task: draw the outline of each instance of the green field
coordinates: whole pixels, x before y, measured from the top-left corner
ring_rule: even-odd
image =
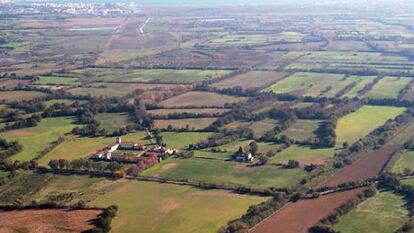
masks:
[[[402,78],[394,77],[385,77],[379,81],[364,97],[373,98],[383,99],[384,98],[392,99],[393,98],[397,98],[400,90],[404,88],[412,79],[411,78],[407,78],[401,77]]]
[[[205,149],[201,150],[198,150],[194,151],[194,156],[198,158],[204,158],[220,160],[227,160],[231,159],[232,155],[238,150],[240,146],[244,148],[253,140],[238,140],[233,142],[219,146]]]
[[[273,119],[267,118],[264,119],[259,121],[250,121],[252,122],[244,121],[235,121],[231,123],[224,126],[223,128],[231,129],[235,129],[239,127],[243,127],[251,129],[255,138],[259,138],[263,136],[266,132],[271,131],[278,123],[278,121]]]
[[[318,129],[322,121],[312,120],[297,120],[295,123],[286,130],[280,133],[280,135],[285,135],[295,140],[302,141],[310,139],[314,139],[316,136],[316,132]]]
[[[132,124],[132,118],[130,114],[126,113],[102,113],[94,116],[95,120],[96,120],[101,123],[99,127],[100,129],[104,129],[108,131],[107,132],[111,133],[116,130],[127,126]]]
[[[131,82],[148,82],[171,83],[190,83],[217,78],[229,73],[229,71],[221,70],[181,70],[157,69],[139,70],[109,69],[95,69],[91,69],[75,70],[71,72],[84,75],[88,77],[88,81],[103,81],[110,82],[108,81]]]
[[[60,196],[64,196],[66,194],[70,194],[70,196],[60,201],[66,204],[75,204],[80,201],[89,202],[95,200],[98,196],[110,191],[112,191],[121,186],[120,182],[115,182],[102,178],[88,176],[76,175],[53,175],[49,181],[47,186],[43,187],[41,190],[30,198],[40,203],[45,202],[49,202],[56,197]]]
[[[335,230],[339,231],[342,233],[353,233],[357,232],[372,233],[389,233],[393,232],[403,225],[408,219],[408,212],[405,207],[406,203],[403,197],[390,192],[379,192],[377,195],[367,200],[361,204],[354,210],[342,217],[337,225],[334,226]]]
[[[137,232],[144,233],[208,233],[215,232],[229,221],[240,216],[245,213],[249,206],[263,202],[266,198],[251,196],[245,196],[232,194],[225,191],[206,190],[200,190],[193,187],[132,181],[128,181],[119,188],[98,198],[90,204],[101,207],[104,207],[114,204],[118,205],[120,209],[118,217],[113,221],[112,228],[114,233],[133,233]]]
[[[72,85],[79,84],[78,79],[68,77],[58,76],[40,76],[38,80],[36,80],[35,84],[44,85],[50,84],[59,85]]]
[[[4,184],[0,187],[0,205],[10,205],[15,203],[19,203],[25,205],[30,204],[32,196],[46,186],[51,178],[51,174],[44,174],[28,171],[21,170],[17,170],[14,176]]]
[[[71,160],[82,158],[89,156],[98,150],[102,148],[115,142],[116,137],[97,137],[93,138],[87,137],[71,137],[66,139],[66,140],[44,156],[38,161],[39,165],[46,166],[50,160],[62,159]],[[135,142],[139,144],[145,145],[149,144],[149,141],[145,140],[146,132],[138,132],[122,136],[122,141],[128,141]]]
[[[376,77],[377,76],[351,76],[347,78],[350,79],[351,79],[357,83],[352,89],[345,93],[342,97],[346,97],[351,98],[356,97],[360,95],[359,92],[367,85],[373,82]]]
[[[392,172],[397,173],[403,173],[404,169],[408,168],[409,169],[414,170],[414,151],[404,151],[395,155],[393,159],[394,163],[391,169]]]
[[[126,95],[130,93],[121,90],[105,88],[97,88],[87,87],[89,88],[83,87],[78,87],[71,89],[70,89],[66,91],[74,95],[83,96],[89,96],[89,95],[93,97],[121,97]]]
[[[60,117],[58,118],[47,118],[43,119],[36,127],[21,129],[10,131],[0,134],[0,137],[4,138],[9,141],[17,141],[23,146],[23,150],[17,154],[12,157],[13,160],[28,161],[34,158],[44,149],[52,142],[56,141],[60,137],[67,133],[71,132],[71,130],[77,126],[74,122],[76,120],[72,117]]]
[[[300,180],[306,176],[306,172],[301,169],[283,169],[272,165],[256,167],[250,167],[243,163],[206,159],[193,158],[191,159],[179,159],[171,158],[149,169],[143,173],[143,175],[179,179],[186,179],[194,181],[231,184],[236,185],[242,185],[252,187],[266,188],[267,187],[276,187],[280,188],[287,187],[291,187],[297,185]]]
[[[163,133],[162,134],[164,143],[166,143],[168,147],[171,147],[177,149],[184,149],[188,147],[188,145],[197,143],[205,140],[209,137],[213,135],[213,133],[205,132],[183,132],[179,133],[173,132],[165,132]]]
[[[355,142],[361,138],[365,136],[375,129],[383,125],[387,120],[392,119],[404,112],[405,108],[392,107],[384,106],[371,106],[365,105],[354,112],[342,117],[338,121],[336,130],[337,138],[337,143],[340,147],[342,143],[347,142],[351,144]]]
[[[319,73],[296,73],[274,84],[264,91],[268,91],[279,94],[284,93],[288,93],[305,96],[311,96],[315,97],[319,96],[334,97],[336,93],[344,88],[352,82],[352,80],[344,79],[344,75],[333,74]]]
[[[154,127],[160,129],[167,129],[171,126],[174,129],[180,129],[187,128],[191,130],[202,130],[208,127],[217,120],[217,118],[211,117],[208,117],[204,118],[192,118],[178,119],[158,120],[154,120]]]
[[[277,164],[282,163],[286,163],[290,160],[296,160],[304,164],[310,164],[312,163],[317,164],[321,164],[325,163],[328,159],[333,158],[334,154],[334,148],[313,149],[307,146],[293,145],[279,153],[269,159],[269,163]]]

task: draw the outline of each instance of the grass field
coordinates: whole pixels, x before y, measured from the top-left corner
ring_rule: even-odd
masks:
[[[97,150],[115,142],[116,137],[97,137],[93,138],[85,137],[71,137],[66,139],[66,140],[44,156],[38,161],[39,165],[47,166],[48,162],[51,160],[61,159],[72,160],[86,157],[97,151]],[[150,143],[145,138],[146,135],[145,132],[138,132],[122,136],[122,141],[129,141],[144,145],[145,145]]]
[[[173,132],[165,132],[163,133],[162,134],[164,143],[166,143],[168,147],[170,147],[178,149],[184,149],[188,147],[188,145],[197,143],[205,140],[209,137],[213,135],[213,133],[203,132],[183,132],[179,133]]]
[[[305,146],[293,145],[279,153],[269,159],[269,163],[277,164],[282,163],[286,163],[290,160],[296,160],[303,164],[324,164],[328,160],[334,156],[334,148],[327,148],[315,149]]]
[[[132,181],[127,181],[121,187],[111,192],[104,194],[91,203],[93,205],[103,207],[114,204],[118,205],[120,209],[118,217],[114,219],[112,226],[114,233],[133,233],[137,232],[144,233],[190,233],[194,232],[205,233],[215,232],[228,221],[238,217],[245,213],[249,206],[263,202],[266,198],[251,196],[236,195],[225,191],[205,190],[201,190],[187,186],[183,186]]]
[[[385,77],[379,81],[365,96],[365,97],[372,98],[379,98],[377,99],[389,98],[387,99],[397,98],[400,90],[404,88],[412,79],[411,78],[407,78],[401,77],[402,78],[394,77]]]
[[[45,118],[35,127],[10,131],[1,134],[0,136],[5,139],[9,141],[17,141],[23,146],[23,150],[12,157],[13,160],[27,161],[32,159],[35,157],[52,142],[56,141],[59,137],[69,132],[77,126],[74,123],[74,118],[70,117],[60,117],[58,118]]]
[[[265,71],[250,71],[250,72],[236,76],[232,78],[221,81],[212,85],[213,87],[222,88],[229,88],[240,87],[244,89],[258,88],[262,88],[274,83],[278,81],[284,77],[286,73],[273,72]]]
[[[86,69],[82,70],[75,70],[71,72],[84,75],[88,78],[88,81],[100,81],[137,82],[148,82],[171,83],[190,83],[197,82],[205,80],[214,79],[230,73],[230,71],[220,70],[179,70],[159,69],[137,70],[111,69]]]
[[[218,119],[216,118],[188,118],[184,119],[180,119],[162,120],[154,120],[154,127],[160,129],[166,129],[171,125],[173,129],[178,129],[187,128],[187,127],[192,130],[201,130],[206,128],[216,121]]]
[[[253,134],[255,138],[259,138],[265,134],[267,132],[272,130],[278,123],[278,121],[273,119],[267,118],[264,119],[259,121],[246,122],[248,121],[236,121],[224,126],[224,128],[231,129],[235,129],[239,127],[243,127],[250,128],[253,132]]]
[[[354,210],[340,218],[340,222],[333,227],[342,233],[352,233],[356,232],[373,233],[388,233],[393,232],[403,225],[408,219],[408,212],[405,207],[406,203],[403,197],[397,195],[390,192],[378,192],[377,195],[367,200],[361,204]]]
[[[0,205],[9,205],[14,203],[29,204],[31,201],[34,194],[39,191],[47,185],[51,177],[51,174],[42,174],[26,171],[18,170],[11,180],[2,185],[0,191]]]
[[[113,132],[113,131],[126,126],[132,124],[132,117],[127,113],[101,113],[103,114],[99,114],[95,115],[95,119],[99,122],[101,123],[99,127],[108,131],[109,132]]]
[[[124,91],[115,89],[103,88],[97,88],[87,87],[89,88],[83,87],[78,87],[71,89],[70,89],[66,91],[74,95],[83,96],[87,96],[89,95],[93,97],[120,97],[129,94]]]
[[[334,97],[336,93],[344,88],[352,82],[352,80],[344,79],[344,75],[333,74],[319,73],[295,73],[264,90],[279,94],[284,93],[288,93],[305,96],[311,96],[315,97],[319,96]]]
[[[120,182],[113,182],[113,180],[109,180],[104,178],[93,177],[80,175],[53,175],[47,185],[30,198],[40,203],[48,202],[54,199],[59,196],[63,196],[66,194],[70,194],[68,198],[60,200],[62,203],[69,204],[74,204],[80,201],[89,202],[95,200],[98,196],[110,191],[114,190],[120,187]]]
[[[377,76],[351,76],[347,78],[350,79],[358,83],[352,88],[352,89],[345,93],[342,97],[346,97],[351,98],[359,96],[359,92],[367,85],[370,83],[372,83],[376,77]]]
[[[36,84],[43,85],[51,84],[60,85],[72,85],[79,84],[78,79],[74,78],[59,76],[40,76],[38,80],[34,83]]]
[[[397,154],[395,157],[394,163],[391,169],[392,172],[397,173],[403,173],[404,169],[408,168],[409,169],[414,170],[414,151],[403,151],[403,152]]]
[[[336,130],[338,146],[341,146],[343,142],[347,142],[351,144],[355,142],[361,138],[365,136],[375,129],[383,125],[387,120],[392,119],[404,112],[405,108],[392,107],[382,106],[371,106],[365,105],[356,111],[345,116],[340,118],[338,121]]]
[[[293,125],[286,130],[280,133],[281,135],[285,135],[295,140],[303,141],[308,139],[312,139],[316,137],[316,132],[321,122],[322,121],[312,120],[297,120]]]
[[[232,155],[239,149],[239,147],[245,148],[253,140],[238,140],[233,142],[219,146],[205,149],[201,150],[198,150],[194,151],[194,157],[221,160],[227,160],[231,159]]]
[[[29,100],[40,97],[44,96],[44,94],[40,92],[32,91],[1,91],[0,94],[0,101],[4,101],[9,102],[14,101]]]
[[[166,100],[161,103],[162,106],[171,107],[189,107],[193,106],[198,107],[223,107],[227,103],[232,103],[241,102],[246,100],[246,98],[240,97],[236,97],[218,94],[210,92],[190,92],[183,94]]]
[[[231,162],[216,160],[194,158],[190,159],[177,159],[171,158],[149,169],[142,174],[144,175],[162,177],[180,179],[187,179],[195,181],[218,183],[224,183],[229,184],[263,188],[268,187],[277,187],[281,188],[286,187],[291,187],[297,185],[300,180],[306,176],[306,172],[301,169],[284,169],[274,166],[248,167],[247,164],[235,162]]]

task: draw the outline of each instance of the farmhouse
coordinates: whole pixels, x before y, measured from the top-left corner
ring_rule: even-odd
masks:
[[[236,161],[241,162],[251,162],[253,161],[253,157],[252,153],[248,152],[244,152],[242,147],[240,147],[238,151],[233,155],[233,159]]]
[[[158,146],[150,148],[146,148],[145,146],[132,142],[123,142],[119,136],[115,143],[97,151],[91,157],[92,159],[107,160],[121,162],[131,163],[139,161],[142,156],[150,155],[156,154],[160,161],[161,159],[167,157],[176,153],[176,150],[174,149]]]

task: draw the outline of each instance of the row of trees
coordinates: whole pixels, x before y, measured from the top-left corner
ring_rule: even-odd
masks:
[[[123,177],[123,166],[121,163],[113,162],[96,162],[86,159],[78,159],[70,161],[68,160],[60,159],[58,160],[50,160],[48,164],[49,167],[54,170],[66,170],[83,171],[87,171],[98,172],[107,174],[108,173],[118,177]]]

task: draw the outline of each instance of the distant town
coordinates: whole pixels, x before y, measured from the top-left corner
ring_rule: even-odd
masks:
[[[24,4],[22,3],[9,0],[0,0],[0,14],[56,14],[79,15],[85,15],[108,16],[120,16],[139,12],[138,8],[136,7],[134,3],[86,3],[82,2],[72,3],[73,2],[63,3],[37,2]]]

